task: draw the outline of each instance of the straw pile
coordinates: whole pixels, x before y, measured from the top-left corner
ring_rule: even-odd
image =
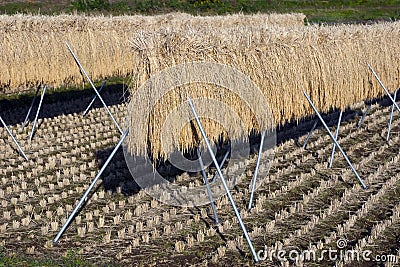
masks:
[[[184,30],[164,29],[135,36],[132,41],[136,56],[141,58],[136,70],[135,82],[131,89],[135,93],[147,78],[163,69],[181,63],[196,61],[218,62],[236,68],[251,78],[262,91],[270,106],[275,124],[279,124],[289,120],[301,118],[314,113],[302,93],[303,89],[309,94],[320,111],[326,112],[333,108],[344,109],[353,104],[369,98],[378,97],[384,93],[368,69],[367,62],[372,65],[388,88],[393,92],[399,85],[398,79],[400,67],[397,63],[400,59],[399,51],[400,45],[400,22],[369,25],[352,25],[293,27],[279,27],[247,26],[227,28],[216,28],[212,31],[199,29]],[[160,131],[169,113],[183,102],[188,94],[194,98],[204,96],[218,100],[232,107],[245,124],[244,128],[248,133],[252,130],[268,129],[272,124],[268,121],[261,122],[262,127],[254,124],[254,117],[238,98],[223,89],[205,85],[177,87],[161,99],[150,115],[147,129],[135,129],[139,119],[133,113],[130,123],[132,129],[129,143],[132,154],[145,154],[145,145],[151,143],[150,154],[164,157],[174,149],[187,149],[198,142],[189,124],[178,133],[174,127],[170,127],[170,135],[180,135],[162,149]],[[210,138],[216,141],[224,132],[218,128],[216,123],[204,120],[203,123]],[[147,105],[155,93],[148,91],[132,96],[141,99],[143,105]],[[217,112],[220,107],[216,105],[207,107],[208,115]],[[238,127],[237,122],[233,121],[227,128]],[[238,135],[229,136],[233,139],[244,138]],[[260,96],[254,95],[254,102]],[[148,136],[148,143],[144,141]]]
[[[132,51],[128,41],[134,34],[144,30],[157,30],[161,28],[192,29],[208,29],[233,27],[247,24],[262,26],[271,25],[276,26],[303,25],[304,15],[300,14],[293,14],[281,15],[277,14],[263,15],[237,15],[210,17],[198,17],[185,14],[178,13],[156,16],[127,16],[107,17],[101,16],[95,17],[71,15],[49,16],[15,15],[11,16],[5,15],[0,16],[0,75],[0,93],[15,93],[37,85],[41,83],[51,84],[55,86],[81,84],[84,80],[65,46],[65,41],[69,42],[76,52],[81,62],[93,80],[97,80],[112,76],[123,76],[131,74],[138,62]]]

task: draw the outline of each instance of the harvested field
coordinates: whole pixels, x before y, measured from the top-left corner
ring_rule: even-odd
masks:
[[[147,266],[155,264],[168,265],[239,265],[252,264],[253,260],[226,196],[215,201],[222,224],[213,227],[209,207],[182,208],[165,205],[138,190],[129,174],[121,151],[114,158],[90,200],[62,237],[58,245],[53,245],[52,240],[80,197],[120,136],[103,108],[95,108],[84,118],[80,116],[90,98],[74,96],[74,98],[45,105],[39,128],[33,142],[28,142],[28,132],[18,133],[28,106],[14,108],[1,112],[30,158],[28,163],[13,150],[14,145],[3,129],[1,136],[0,198],[2,207],[0,217],[0,237],[3,253],[36,258],[53,258],[74,253],[94,265],[102,264]],[[331,141],[324,130],[318,128],[311,137],[307,150],[300,148],[296,141],[302,143],[313,121],[303,122],[299,126],[285,127],[278,131],[278,145],[270,174],[259,173],[266,180],[256,192],[254,208],[247,211],[251,173],[232,192],[257,251],[262,249],[293,248],[319,251],[323,248],[335,249],[338,238],[345,238],[349,249],[371,250],[371,256],[393,254],[399,256],[399,230],[400,180],[398,176],[399,144],[399,115],[395,113],[390,143],[384,141],[389,108],[375,103],[361,129],[355,127],[360,117],[358,111],[364,105],[358,104],[344,113],[344,122],[340,130],[339,141],[368,185],[369,190],[362,190],[341,156],[337,154],[332,171],[326,167],[331,148]],[[120,122],[125,115],[127,104],[119,103],[122,90],[106,91],[104,95],[106,102],[116,103],[109,108]],[[278,259],[260,261],[262,266],[273,266],[280,263]],[[325,116],[332,126],[336,123],[338,113]],[[337,266],[351,266],[358,262],[336,261]],[[187,173],[176,177],[182,183],[189,182]],[[252,156],[247,162],[251,170],[254,166],[256,157]],[[333,265],[325,259],[315,265]]]
[[[384,93],[367,68],[367,61],[373,66],[391,92],[399,87],[398,78],[400,69],[397,65],[400,27],[398,22],[364,25],[300,26],[301,15],[289,15],[287,25],[266,25],[264,20],[275,20],[272,15],[201,18],[175,14],[157,17],[97,18],[62,16],[54,18],[22,16],[2,17],[0,31],[3,65],[8,66],[0,70],[0,82],[4,93],[21,92],[20,88],[45,83],[56,85],[83,83],[83,78],[64,45],[64,40],[68,39],[92,78],[101,79],[106,76],[131,75],[129,96],[125,85],[107,86],[101,94],[118,122],[131,130],[127,145],[135,156],[150,156],[154,169],[164,172],[166,178],[189,189],[198,187],[205,182],[199,171],[185,172],[162,162],[173,150],[189,150],[199,139],[197,128],[186,125],[179,130],[175,109],[186,101],[186,97],[215,99],[218,103],[214,106],[206,105],[202,109],[214,115],[226,104],[240,118],[224,126],[202,117],[209,138],[215,141],[227,136],[228,128],[233,129],[229,140],[239,139],[249,143],[252,153],[239,163],[228,158],[229,168],[222,168],[238,182],[230,191],[260,259],[259,266],[341,266],[368,265],[397,266],[400,255],[400,181],[399,173],[400,115],[395,110],[389,142],[385,141],[391,102],[386,98],[378,98]],[[122,148],[118,150],[80,211],[56,245],[52,241],[122,136],[98,100],[93,109],[85,116],[80,115],[92,98],[89,89],[70,92],[52,92],[44,101],[33,140],[28,141],[32,124],[20,131],[29,105],[16,97],[0,101],[0,114],[25,151],[29,160],[23,158],[5,129],[0,127],[0,265],[48,265],[44,260],[55,259],[54,265],[62,265],[66,256],[85,261],[81,265],[142,266],[162,265],[231,266],[252,266],[254,259],[226,195],[215,199],[216,210],[221,222],[215,226],[210,206],[171,206],[150,196],[136,184],[125,161]],[[273,117],[256,121],[252,112],[267,109],[257,101],[263,98],[237,83],[242,90],[236,95],[218,83],[180,84],[161,97],[160,92],[141,87],[147,79],[172,66],[193,61],[221,63],[238,70],[252,79],[267,101]],[[333,143],[321,126],[312,135],[305,150],[302,145],[314,121],[306,118],[314,114],[302,94],[303,89],[309,94],[334,132],[340,111],[344,111],[338,141],[369,188],[363,190],[341,154],[336,153],[332,169],[326,168]],[[250,185],[257,159],[258,132],[270,128],[277,124],[277,138],[271,170],[262,165],[259,170],[260,187],[255,191],[253,207],[248,209]],[[159,132],[171,113],[175,114],[167,134],[179,136],[162,149]],[[357,128],[366,99],[375,99],[363,125]],[[314,259],[277,255],[277,250],[287,252],[316,254]],[[256,104],[255,111],[245,107],[241,93]],[[137,115],[149,107],[153,100],[157,104],[151,107],[148,120]],[[369,253],[361,258],[344,257],[341,253]],[[195,78],[204,72],[193,69],[184,76]],[[239,119],[244,122],[245,133],[235,132]],[[219,80],[225,77],[223,71],[206,75]],[[247,170],[239,175],[228,170],[243,168]],[[148,26],[148,31],[139,31],[136,24]],[[206,174],[211,178],[216,168],[209,167]],[[333,258],[326,251],[337,251]]]

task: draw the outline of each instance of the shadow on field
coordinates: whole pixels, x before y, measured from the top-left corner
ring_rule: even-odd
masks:
[[[318,122],[316,129],[321,129],[326,132],[322,124],[316,115],[312,116],[306,117],[297,122],[295,120],[286,123],[277,127],[277,144],[280,144],[289,140],[293,138],[300,147],[304,144],[298,144],[298,138],[307,134],[311,129],[315,121],[319,121]],[[385,109],[389,108],[392,104],[391,100],[387,96],[385,97],[377,98],[369,100],[364,101],[365,106],[360,110],[356,110],[348,108],[343,112],[342,119],[342,124],[347,121],[349,121],[357,117],[360,119],[367,108],[368,105],[372,105],[376,104],[380,105],[380,108]],[[328,127],[336,128],[339,116],[340,110],[336,109],[331,109],[328,113],[321,113],[321,114]],[[364,120],[367,121],[368,119],[368,113]],[[398,100],[399,96],[395,99]],[[353,127],[357,127],[356,125]]]
[[[122,147],[120,147],[104,171],[101,177],[102,181],[101,187],[102,185],[106,191],[111,190],[113,193],[117,191],[118,187],[120,187],[123,194],[128,195],[133,195],[139,192],[140,188],[139,186],[132,177],[130,173],[125,160],[123,151]],[[114,148],[108,148],[96,152],[96,157],[99,163],[99,169],[102,167],[109,156],[112,152]]]
[[[140,187],[135,181],[130,173],[125,160],[122,148],[120,148],[104,172],[102,176],[103,181],[102,185],[105,189],[114,192],[120,187],[123,194],[128,195],[136,194],[140,191]],[[304,118],[298,122],[294,121],[286,123],[277,127],[276,133],[277,141],[277,145],[292,139],[296,141],[298,146],[303,146],[298,142],[298,138],[308,133],[316,120],[318,120],[317,128],[325,131],[322,125],[316,116]],[[360,118],[368,105],[377,103],[383,108],[388,108],[392,104],[388,97],[381,98],[365,101],[365,105],[361,110],[347,109],[343,112],[342,123],[349,121],[355,118]],[[167,180],[171,182],[175,181],[178,176],[185,172],[174,166],[168,161],[157,160],[154,165],[156,170]],[[321,114],[328,126],[336,128],[340,110],[332,110],[328,113]],[[259,133],[253,133],[249,135],[250,149],[250,153],[253,155],[257,153],[261,137]],[[96,152],[96,157],[100,163],[99,170],[114,148],[109,148]],[[221,141],[218,145],[217,159],[220,164],[229,146]],[[184,154],[185,158],[192,160],[197,160],[196,148]],[[215,167],[212,163],[207,169],[208,173],[215,173]],[[200,176],[201,172],[189,172],[189,177]],[[229,156],[224,166],[229,163]],[[368,115],[365,119],[368,120]],[[97,105],[101,105],[99,102]]]
[[[90,89],[78,89],[60,92],[48,90],[45,96],[39,118],[52,118],[64,114],[81,114],[87,107],[95,95],[94,90]],[[132,177],[126,165],[122,149],[120,149],[112,160],[102,176],[103,181],[103,185],[106,190],[116,191],[118,187],[121,187],[122,192],[127,195],[136,194],[140,189]],[[30,105],[33,98],[33,93],[21,95],[13,99],[4,99],[0,100],[0,114],[4,120],[8,125],[18,124],[23,122]],[[314,123],[318,118],[314,116],[303,118],[298,122],[294,120],[278,126],[276,130],[277,136],[277,145],[292,139],[296,140],[300,137],[308,133]],[[129,98],[129,91],[125,84],[120,83],[105,86],[101,94],[106,104],[110,106],[122,103]],[[172,182],[183,172],[169,163],[170,162],[157,161],[155,165],[158,172],[165,178]],[[339,110],[332,110],[328,113],[322,114],[329,127],[336,127],[339,114]],[[252,133],[249,137],[250,143],[250,153],[257,153],[260,140],[260,135],[256,133]],[[343,114],[343,122],[353,119],[355,117],[361,117],[362,112],[367,108],[363,107],[363,111],[359,110],[347,109]],[[383,108],[387,108],[392,104],[388,97],[373,99],[374,100],[365,101],[365,105],[378,103]],[[96,158],[100,161],[99,169],[108,157],[113,149],[111,146],[110,148],[96,152]],[[37,107],[39,103],[41,90],[36,100],[30,115],[30,121],[34,119]],[[198,159],[195,150],[189,152],[184,156],[189,159]],[[217,155],[218,161],[221,162],[226,150],[221,148],[221,143],[219,151]],[[98,98],[91,108],[99,108],[103,105]],[[318,123],[317,128],[323,129],[322,123]],[[216,170],[212,164],[208,169]],[[191,177],[200,173],[190,173]]]
[[[121,192],[126,195],[133,195],[139,192],[141,188],[135,181],[130,172],[124,157],[124,151],[120,147],[102,174],[102,185],[105,190],[110,190],[115,193],[120,186]],[[174,182],[178,176],[185,172],[172,164],[168,161],[159,160],[155,160],[154,167],[157,172],[165,179],[170,182]],[[111,147],[106,149],[97,151],[96,154],[96,158],[99,163],[98,168],[100,169],[104,164],[113,151],[114,147]],[[217,150],[216,157],[219,164],[221,164],[223,158],[227,151],[229,144],[224,143],[220,143]],[[184,153],[184,157],[189,160],[197,160],[198,158],[196,148]],[[197,176],[201,174],[200,172],[188,172],[190,177]],[[208,171],[215,170],[214,164],[210,164]],[[136,159],[141,162],[146,160],[142,157]],[[224,165],[225,167],[229,161],[229,158]],[[153,162],[154,162],[154,159],[149,159]]]
[[[52,89],[48,89],[44,97],[42,107],[38,118],[53,118],[60,115],[67,114],[81,114],[87,107],[95,95],[94,89],[89,88],[84,89],[76,89],[60,91]],[[0,114],[7,125],[13,125],[23,123],[32,101],[33,97],[33,91],[28,93],[19,95],[11,99],[0,98]],[[297,139],[308,132],[317,118],[317,116],[306,117],[298,121],[293,120],[282,125],[277,125],[277,145],[290,139]],[[130,94],[126,84],[122,83],[118,83],[105,86],[100,94],[108,106],[116,105],[128,101]],[[322,115],[329,126],[335,126],[339,115],[339,110],[333,110]],[[390,106],[392,101],[386,96],[365,101],[365,105],[378,103],[382,108],[386,108]],[[344,122],[362,114],[362,110],[356,110],[348,109],[344,112],[342,121]],[[40,98],[41,89],[29,117],[30,121],[33,121],[37,110]],[[97,98],[91,108],[101,108],[103,103]],[[258,135],[252,134],[249,139],[261,139]],[[317,128],[322,129],[321,123],[318,123]]]
[[[65,91],[59,91],[48,88],[44,96],[42,106],[38,118],[53,118],[65,114],[74,114],[72,113],[82,114],[85,110],[96,94],[94,90],[90,88],[84,89],[76,89]],[[10,99],[0,99],[0,114],[7,125],[13,125],[23,123],[30,107],[35,94],[32,92],[20,95]],[[126,85],[122,83],[118,84],[106,85],[100,93],[107,106],[111,106],[123,103],[129,99],[129,91]],[[42,89],[40,89],[37,97],[30,113],[29,119],[31,122],[34,120],[40,100]],[[97,97],[91,108],[99,108],[103,106],[100,100]]]

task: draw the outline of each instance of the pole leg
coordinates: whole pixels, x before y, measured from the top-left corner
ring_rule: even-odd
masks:
[[[28,159],[24,152],[20,146],[16,139],[13,135],[10,130],[1,117],[0,115],[0,120],[2,124],[8,133],[11,137],[14,143],[15,143],[23,157],[24,157],[27,162],[28,160]]]
[[[93,104],[97,97],[97,95],[95,95],[84,112],[83,111],[82,116],[85,116],[86,115]],[[104,87],[107,81],[106,79],[102,84],[99,90],[97,91],[100,93]]]
[[[395,106],[398,111],[400,111],[400,107],[397,104],[395,100],[396,99],[393,99],[390,93],[386,87],[384,85],[374,70],[370,65],[369,63],[368,66],[379,83],[384,90],[387,95],[392,102],[394,106]]]
[[[202,158],[201,159],[201,154],[199,150],[197,150],[197,153],[200,165],[202,170],[201,170],[204,180],[207,189],[207,193],[209,197],[211,206],[213,211],[214,216],[214,220],[215,224],[217,224],[219,223],[219,219],[217,214],[214,202],[207,177],[205,170],[204,164]]]
[[[93,188],[100,177],[112,159],[124,140],[129,132],[129,127],[123,134],[121,138],[108,158],[86,191],[73,211],[70,215],[67,220],[64,224],[61,229],[56,236],[53,241],[53,243],[57,243],[59,239],[66,229],[76,214],[80,209],[83,203],[85,202],[88,195]]]
[[[303,149],[305,149],[310,137],[311,137],[312,134],[316,127],[318,123],[318,120],[316,120],[307,136],[305,141],[303,145]]]
[[[31,104],[24,121],[22,127],[21,132],[23,131],[28,121],[30,113],[34,104],[40,89],[40,86],[38,86],[35,94],[32,100]]]
[[[83,67],[77,57],[67,42],[66,44],[69,50],[73,57],[74,57],[75,61],[83,73],[86,78],[89,82],[95,92],[97,96],[101,101],[104,107],[109,114],[111,118],[121,134],[123,134],[123,132],[117,122],[101,96],[88,75]]]
[[[222,161],[221,162],[220,167],[221,169],[224,164],[226,160],[227,159],[230,152],[230,150],[229,148],[224,156]],[[211,180],[211,183],[216,181],[216,179],[218,176],[218,172],[216,172]]]
[[[357,128],[360,128],[366,117],[371,108],[372,104],[370,103],[367,107],[366,111],[363,113],[362,117],[358,123],[357,126]]]
[[[38,115],[39,115],[42,103],[46,90],[46,85],[45,85],[42,91],[41,98],[39,103],[38,110],[37,110],[33,125],[33,126],[30,136],[30,140],[32,140],[35,130],[38,117]]]
[[[189,96],[188,97],[188,101],[194,115],[196,119],[197,124],[199,127],[203,138],[206,144],[213,161],[216,167],[221,180],[230,202],[244,234],[247,242],[253,255],[255,262],[258,262],[258,257],[253,245],[251,241],[245,226],[231,194],[222,172],[219,166],[210,144],[207,137],[203,127],[194,107],[193,103]]]
[[[336,147],[335,142],[332,147],[332,150],[329,164],[329,168],[332,168],[333,161],[334,157],[334,155]],[[335,135],[336,140],[338,139],[339,131],[340,126],[342,117],[342,112],[341,110],[339,117],[338,123]]]
[[[258,171],[262,154],[262,150],[266,132],[264,131],[263,130],[261,137],[260,145],[258,155],[255,169],[252,181],[252,184],[250,198],[249,202],[248,209],[251,209],[252,205],[253,198],[256,185],[256,181],[258,173]]]
[[[313,103],[310,98],[304,90],[303,93],[312,107],[316,113],[319,119],[328,133],[330,137],[336,145],[348,164],[353,172],[356,176],[360,183],[363,188],[363,189],[367,189],[367,187],[364,182],[358,174],[354,167],[348,158],[346,154],[339,144],[336,139],[331,132],[320,114]]]
[[[386,138],[386,141],[389,141],[390,132],[391,130],[391,126],[393,118],[394,108],[395,108],[393,103],[391,107],[391,109],[390,116],[388,124],[388,130]],[[395,92],[394,96],[394,100],[396,100],[397,96],[397,93],[399,89],[398,88]]]

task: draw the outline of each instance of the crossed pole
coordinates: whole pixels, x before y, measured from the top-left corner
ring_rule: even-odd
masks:
[[[214,220],[215,224],[217,224],[219,223],[219,219],[217,214],[214,202],[208,180],[205,170],[205,167],[203,161],[201,157],[201,154],[199,150],[197,150],[198,159],[201,167],[201,170],[206,187],[212,209],[214,216]]]
[[[93,83],[76,56],[72,49],[66,41],[66,44],[75,61],[89,82],[96,93],[96,95],[100,100],[112,119],[121,134],[121,138],[109,156],[100,170],[97,174],[88,188],[78,203],[75,208],[66,221],[54,239],[52,243],[57,243],[62,234],[63,234],[75,216],[80,210],[82,206],[87,200],[89,194],[114,156],[125,139],[129,132],[129,128],[123,132],[105,103],[103,99],[100,95],[98,90],[96,88]],[[96,98],[94,97],[88,107],[85,111],[83,115],[85,115],[90,108]],[[105,84],[106,80],[100,89],[101,90]]]
[[[91,101],[85,110],[82,114],[82,116],[85,116],[87,114],[94,102],[97,98],[97,96],[98,98],[97,93],[92,99]],[[103,89],[107,81],[106,79],[102,84],[99,90],[98,91],[99,94]]]
[[[203,138],[205,142],[214,163],[217,169],[218,174],[221,180],[230,202],[244,234],[247,242],[253,255],[255,262],[258,262],[258,257],[248,233],[238,210],[231,194],[228,186],[226,182],[223,174],[220,168],[216,158],[210,144],[204,129],[198,116],[193,103],[190,97],[188,96],[187,98],[190,106],[195,117],[197,124],[200,129]]]
[[[97,96],[100,100],[116,126],[120,133],[123,134],[123,132],[109,109],[105,103],[103,99],[94,85],[92,81],[85,70],[77,57],[68,43],[66,41],[66,44],[70,52],[74,58],[77,64],[88,81],[95,92]]]
[[[228,149],[225,154],[222,160],[220,165],[219,166],[221,169],[227,159],[229,155],[230,151],[230,149]],[[216,181],[216,179],[218,176],[218,172],[216,172],[211,180],[211,183]]]
[[[351,169],[357,178],[361,185],[363,189],[367,189],[367,187],[364,182],[359,175],[344,151],[337,141],[335,137],[330,130],[320,114],[312,101],[308,95],[304,90],[303,92],[304,96],[306,97],[309,103],[315,112],[317,116],[321,122],[323,126],[327,131],[330,137],[341,153],[345,159]]]
[[[26,155],[22,149],[18,142],[8,127],[3,120],[1,116],[0,117],[0,121],[6,130],[8,134],[9,134],[13,141],[16,145],[18,148],[18,149],[23,157],[24,157],[27,162],[28,160],[28,159]]]
[[[21,133],[24,129],[24,128],[26,125],[29,119],[29,116],[30,114],[36,99],[40,89],[40,84],[37,88],[37,89],[33,98],[31,104],[24,121],[22,125]]]
[[[264,141],[266,132],[264,130],[261,135],[261,139],[260,144],[258,155],[256,163],[256,167],[254,173],[252,181],[252,185],[251,189],[250,198],[249,202],[248,209],[251,209],[253,200],[256,183],[261,157]]]
[[[74,218],[77,212],[79,212],[82,206],[87,200],[87,198],[90,192],[93,188],[104,171],[122,144],[129,132],[129,127],[123,134],[112,152],[109,156],[104,164],[82,197],[71,214],[70,214],[68,218],[56,236],[53,241],[53,243],[57,243],[62,234],[63,234],[71,222]]]
[[[44,95],[46,91],[47,86],[45,85],[42,91],[41,97],[37,111],[35,117],[32,130],[31,129],[30,139],[31,141],[35,132],[36,124],[37,124],[38,116],[39,115],[43,100],[44,96]]]
[[[335,142],[332,146],[332,150],[329,164],[329,168],[332,168],[333,161],[336,147],[336,146]],[[342,114],[343,112],[341,111],[339,115],[339,118],[336,130],[335,136],[336,140],[338,139],[340,124],[341,124]]]
[[[388,130],[386,138],[386,141],[390,140],[389,139],[391,128],[392,121],[393,117],[394,108],[396,107],[396,108],[400,113],[400,108],[396,102],[397,94],[397,93],[400,88],[397,89],[394,94],[394,97],[392,97],[390,93],[381,80],[375,71],[369,63],[367,63],[368,66],[371,71],[376,79],[387,95],[391,101],[392,103],[389,121],[388,124]]]

